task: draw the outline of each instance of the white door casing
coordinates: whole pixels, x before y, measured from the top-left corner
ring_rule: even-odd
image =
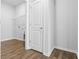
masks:
[[[44,55],[49,56],[51,51],[51,29],[50,31],[51,27],[51,21],[49,13],[49,9],[48,2],[50,0],[27,0],[27,5],[26,3],[27,7],[26,9],[27,13],[26,11],[27,16],[26,14],[27,20],[27,28],[26,32],[25,47],[27,49],[33,49],[37,51],[42,52]]]

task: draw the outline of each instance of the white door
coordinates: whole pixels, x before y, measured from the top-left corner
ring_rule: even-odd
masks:
[[[30,0],[30,48],[40,52],[43,52],[43,22],[42,15],[41,2],[40,0]]]

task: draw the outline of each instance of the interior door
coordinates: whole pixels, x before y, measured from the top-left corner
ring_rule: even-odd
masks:
[[[40,52],[43,52],[43,22],[42,15],[41,2],[40,0],[30,0],[30,45],[31,49],[33,49]]]

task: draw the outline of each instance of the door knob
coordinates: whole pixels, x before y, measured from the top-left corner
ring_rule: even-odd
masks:
[[[43,29],[43,27],[40,27],[40,29]]]

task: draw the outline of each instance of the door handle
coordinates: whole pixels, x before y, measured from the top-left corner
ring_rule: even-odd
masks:
[[[40,29],[43,29],[43,27],[40,27]]]

